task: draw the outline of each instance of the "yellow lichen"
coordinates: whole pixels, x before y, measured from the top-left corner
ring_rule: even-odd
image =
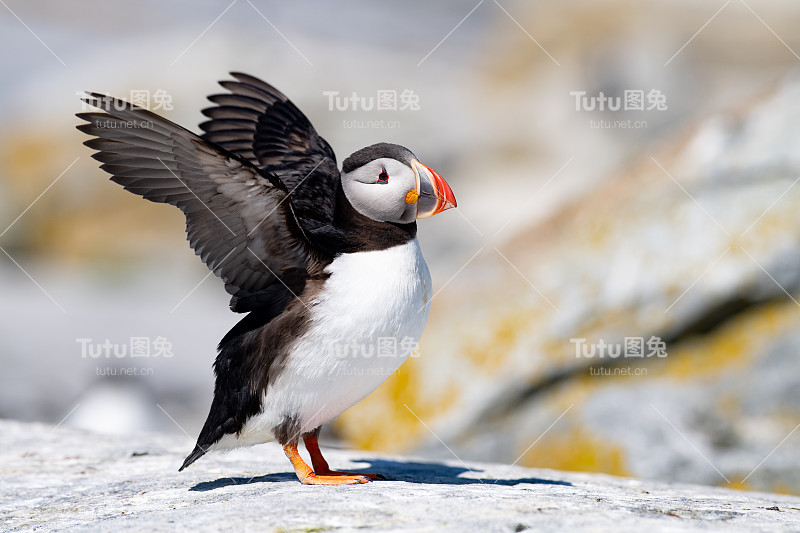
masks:
[[[750,363],[754,354],[759,353],[764,344],[771,341],[777,333],[796,326],[797,310],[791,301],[771,304],[745,314],[732,320],[717,331],[679,347],[674,351],[670,351],[665,364],[658,367],[665,375],[683,379],[714,375],[725,369],[746,367]]]
[[[613,475],[626,476],[631,475],[626,465],[624,449],[621,445],[602,439],[584,428],[574,426],[568,430],[552,434],[548,434],[543,437],[523,455],[520,464],[530,467],[548,468],[560,470],[591,472],[599,472]],[[533,436],[531,443],[537,438]]]
[[[742,479],[733,478],[728,482],[721,482],[719,485],[723,487],[735,490],[748,491],[755,490]]]
[[[531,321],[528,314],[518,311],[511,313],[506,313],[489,328],[491,337],[483,342],[466,342],[462,352],[472,364],[486,372],[493,373],[502,368],[504,363],[508,361],[511,351],[517,346],[520,335],[530,328]]]

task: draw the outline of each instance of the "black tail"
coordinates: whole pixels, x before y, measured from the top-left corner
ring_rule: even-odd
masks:
[[[206,453],[207,448],[201,447],[198,443],[193,450],[186,458],[184,462],[180,468],[179,467],[179,472],[182,471]]]
[[[217,356],[214,367],[216,377],[214,395],[209,413],[199,436],[195,447],[185,460],[179,471],[183,470],[203,455],[226,434],[235,434],[241,430],[247,419],[262,411],[261,398],[267,384],[252,385],[250,377],[256,374],[266,376],[274,358],[268,359],[266,364],[255,356],[264,350],[260,340],[261,328],[275,315],[271,311],[265,312],[250,312],[219,343]],[[247,363],[259,364],[257,369]]]
[[[191,453],[187,456],[182,465],[179,469],[179,472],[182,471],[206,453],[209,447],[203,447],[197,444]]]

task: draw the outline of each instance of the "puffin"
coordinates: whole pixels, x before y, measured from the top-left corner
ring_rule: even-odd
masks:
[[[268,83],[244,73],[232,72],[231,79],[218,82],[226,91],[207,97],[214,105],[201,111],[209,119],[201,124],[200,136],[150,111],[111,96],[89,92],[81,100],[101,111],[78,113],[79,130],[92,137],[84,142],[114,182],[149,201],[174,205],[185,214],[188,243],[208,268],[224,282],[232,311],[245,315],[219,342],[214,365],[215,382],[211,407],[194,448],[178,470],[184,470],[207,452],[278,441],[303,485],[362,484],[383,476],[332,470],[320,451],[318,438],[321,427],[367,396],[406,361],[424,330],[433,296],[431,277],[417,240],[417,222],[458,205],[449,184],[407,148],[385,141],[365,147],[346,158],[339,169],[332,147],[316,131],[307,117],[282,93]],[[297,450],[301,439],[311,459],[310,467]]]

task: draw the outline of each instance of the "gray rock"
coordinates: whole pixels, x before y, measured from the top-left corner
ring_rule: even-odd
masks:
[[[391,531],[573,531],[641,531],[651,529],[663,531],[800,531],[800,499],[792,496],[643,481],[609,476],[477,463],[464,464],[457,459],[433,464],[407,457],[380,455],[357,451],[329,450],[327,454],[334,467],[380,472],[390,479],[358,486],[310,487],[299,484],[279,447],[273,444],[205,457],[182,474],[176,470],[191,444],[190,440],[153,433],[126,437],[95,434],[78,429],[0,420],[0,474],[3,480],[0,496],[0,524],[5,531],[127,531],[190,530],[195,532],[225,530],[291,531],[366,530]]]

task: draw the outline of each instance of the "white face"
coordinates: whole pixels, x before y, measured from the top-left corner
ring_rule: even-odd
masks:
[[[407,223],[413,222],[417,215],[416,196],[411,204],[406,201],[410,191],[418,191],[417,177],[413,169],[401,162],[391,158],[378,158],[348,173],[342,175],[342,186],[347,199],[358,212],[371,219],[382,222]]]

